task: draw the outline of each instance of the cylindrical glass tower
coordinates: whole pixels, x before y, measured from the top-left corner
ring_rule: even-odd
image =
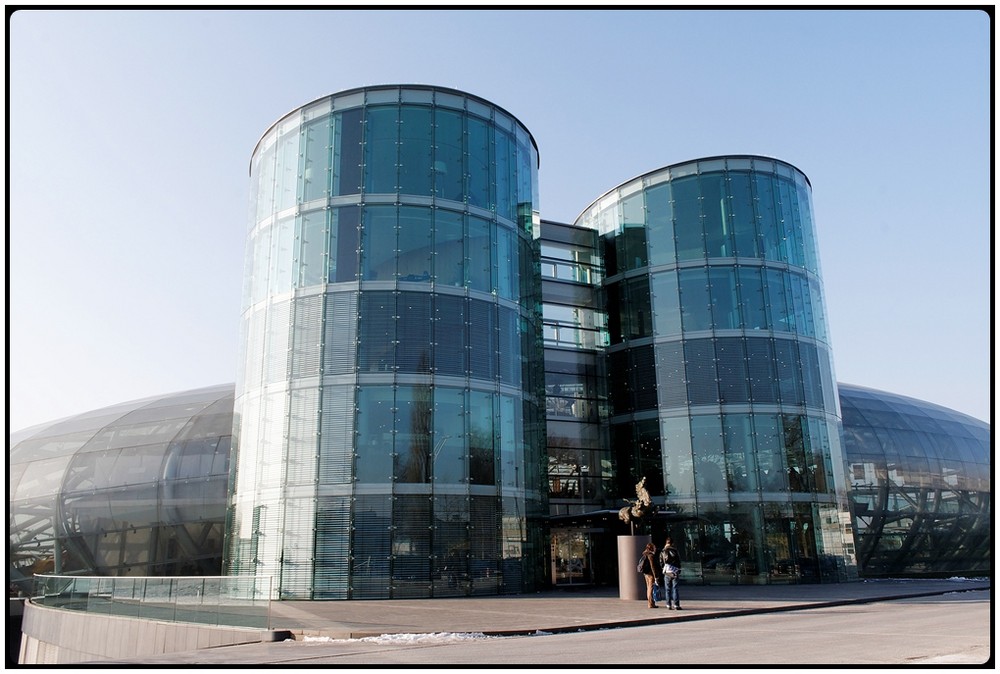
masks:
[[[246,259],[240,362],[236,390],[227,573],[274,575],[277,598],[353,599],[448,596],[526,591],[544,581],[545,444],[538,246],[537,148],[529,132],[506,111],[480,98],[451,89],[408,85],[358,88],[319,99],[283,117],[264,134],[253,154],[250,173],[253,193]]]
[[[756,156],[730,156],[704,159],[666,167],[625,183],[593,202],[576,223],[599,231],[604,241],[609,339],[608,360],[612,447],[620,495],[630,497],[639,478],[645,477],[651,494],[665,500],[668,532],[680,547],[689,578],[722,583],[762,583],[835,580],[851,575],[852,561],[845,556],[844,535],[848,529],[838,403],[814,233],[809,183],[805,175],[788,163]]]

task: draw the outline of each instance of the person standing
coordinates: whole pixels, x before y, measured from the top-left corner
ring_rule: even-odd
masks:
[[[678,589],[681,566],[679,552],[672,546],[672,539],[667,537],[659,556],[665,587],[665,597],[668,603],[668,609],[682,610],[679,598]]]
[[[660,566],[657,562],[656,555],[656,547],[651,543],[647,543],[642,554],[641,565],[646,584],[648,608],[657,608],[654,598],[654,584],[658,583],[662,585],[663,581]]]

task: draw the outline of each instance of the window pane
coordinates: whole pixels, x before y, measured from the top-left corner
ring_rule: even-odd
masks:
[[[395,476],[398,481],[410,483],[430,483],[429,445],[431,429],[431,386],[398,386],[396,392],[395,437]]]
[[[685,341],[684,346],[688,391],[688,400],[690,405],[717,404],[719,399],[714,345],[712,339],[696,339]]]
[[[719,330],[730,329],[739,329],[741,326],[740,307],[737,295],[735,267],[728,266],[724,267],[710,267],[709,272],[712,312],[715,328]]]
[[[689,176],[672,182],[674,229],[676,237],[677,255],[678,260],[700,259],[705,256],[698,184],[697,176]]]
[[[767,311],[769,324],[774,331],[794,332],[794,317],[786,302],[785,279],[786,273],[778,269],[766,268],[765,273],[767,292]]]
[[[652,327],[649,283],[647,275],[637,278],[629,279],[627,283],[628,300],[626,305],[627,317],[627,324],[625,328],[630,339],[635,339],[650,336]]]
[[[690,269],[684,269],[679,272],[680,297],[683,328],[685,332],[711,329],[712,325],[709,288],[706,268],[701,267]]]
[[[436,373],[444,375],[463,376],[467,374],[467,359],[466,336],[467,332],[466,317],[466,299],[458,296],[440,294],[435,297],[435,351],[434,364]]]
[[[423,106],[411,106],[403,105],[400,110],[399,179],[399,193],[427,196],[431,195],[433,187],[432,156],[433,133],[432,108]]]
[[[394,357],[395,323],[395,301],[392,291],[366,291],[361,295],[360,313],[363,318],[360,325],[358,369],[363,372],[391,372],[395,366]]]
[[[754,174],[758,209],[758,249],[763,252],[764,258],[769,260],[784,261],[781,250],[782,240],[778,219],[774,178],[771,174],[761,173]]]
[[[656,273],[652,275],[652,287],[651,298],[653,309],[654,329],[657,336],[681,334],[681,316],[679,302],[677,279],[677,273],[673,271]]]
[[[724,404],[745,404],[749,402],[748,375],[743,350],[743,339],[736,337],[727,337],[716,340],[716,351],[720,396],[720,401]]]
[[[419,373],[431,373],[431,297],[430,293],[414,292],[400,292],[397,301],[397,327],[396,366],[400,372]]]
[[[664,456],[666,488],[667,497],[694,497],[694,476],[691,452],[691,435],[688,417],[678,417],[666,418],[661,420],[662,435],[662,444],[664,448]]]
[[[648,237],[649,265],[670,264],[675,262],[673,224],[670,183],[662,183],[646,190],[645,196],[646,218]]]
[[[367,280],[393,280],[395,268],[396,248],[396,206],[369,206],[364,209],[364,219],[362,235],[362,279]]]
[[[327,237],[326,220],[328,211],[324,209],[304,214],[297,218],[298,237],[300,246],[297,261],[297,287],[306,287],[324,283],[326,276],[324,265],[326,254],[325,246]]]
[[[333,185],[333,195],[359,194],[361,190],[363,123],[363,109],[357,108],[334,114],[334,122],[335,138],[333,164],[334,168]]]
[[[492,292],[491,271],[491,255],[490,222],[479,218],[470,216],[468,220],[469,225],[468,246],[468,256],[466,261],[467,279],[467,286],[472,289],[487,292]]]
[[[435,112],[435,157],[433,166],[435,178],[435,196],[456,201],[463,201],[463,178],[464,174],[463,159],[463,114],[438,108]]]
[[[723,417],[724,440],[726,455],[727,475],[730,491],[745,492],[757,490],[756,467],[754,459],[754,436],[752,431],[751,418],[749,414],[728,414]]]
[[[744,329],[749,330],[762,330],[767,328],[763,289],[761,278],[761,268],[740,266],[737,272],[738,276]]]
[[[462,389],[435,387],[434,392],[434,448],[433,453],[434,483],[439,484],[460,484],[465,482],[466,470],[466,436],[464,423],[465,417],[465,395]]]
[[[728,492],[725,474],[725,466],[720,417],[715,415],[696,415],[691,417],[692,453],[693,457],[697,492],[700,497],[707,495],[722,495]]]
[[[470,116],[467,120],[468,128],[469,158],[469,204],[488,209],[492,206],[490,173],[491,161],[490,151],[491,147],[490,128],[486,121]]]
[[[464,265],[463,236],[463,217],[461,213],[438,208],[435,212],[434,276],[437,284],[462,287],[464,281],[463,269]]]
[[[487,485],[495,485],[495,439],[494,420],[496,416],[494,405],[493,395],[487,392],[469,391],[468,396],[469,443],[470,457],[470,480],[472,484]]]
[[[365,128],[366,133],[365,144],[365,193],[395,193],[397,189],[397,154],[399,125],[398,120],[399,111],[398,106],[369,107]]]
[[[332,216],[330,228],[331,239],[330,246],[330,262],[329,281],[333,283],[357,280],[358,275],[359,253],[359,245],[360,207],[354,206],[332,209]]]
[[[705,230],[705,244],[708,257],[730,257],[734,255],[733,245],[729,228],[728,205],[725,195],[725,177],[723,173],[702,174],[699,178],[702,200],[702,206],[704,217],[703,222]]]
[[[518,260],[516,242],[517,236],[514,231],[498,225],[496,229],[497,239],[497,291],[500,296],[507,299],[517,299],[518,287]]]
[[[302,201],[307,202],[313,200],[329,197],[331,172],[330,156],[331,150],[331,117],[323,116],[312,121],[303,128],[303,150]]]
[[[744,257],[757,257],[758,253],[756,245],[757,240],[753,207],[753,198],[751,188],[750,174],[742,172],[729,172],[732,213],[732,227],[737,256]]]
[[[393,421],[393,389],[389,386],[370,386],[358,388],[357,443],[356,475],[359,482],[387,483],[391,480],[393,443],[392,439]]]
[[[639,191],[623,200],[621,210],[623,220],[622,227],[624,247],[623,256],[625,263],[625,269],[638,269],[647,265],[646,242],[645,217],[643,202],[643,193]]]
[[[432,262],[432,212],[430,208],[423,207],[401,206],[399,210],[398,227],[398,241],[397,272],[399,281],[410,282],[429,282]]]

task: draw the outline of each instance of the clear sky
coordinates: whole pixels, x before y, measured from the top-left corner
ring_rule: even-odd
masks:
[[[287,112],[325,94],[368,84],[421,83],[453,87],[484,97],[516,115],[540,146],[541,217],[570,223],[596,197],[630,178],[665,165],[711,155],[749,153],[776,156],[800,168],[811,180],[837,380],[923,399],[990,421],[992,413],[991,52],[989,15],[976,10],[492,10],[170,10],[20,11],[8,19],[8,431],[128,400],[235,380],[244,241],[247,225],[250,153],[266,127]]]

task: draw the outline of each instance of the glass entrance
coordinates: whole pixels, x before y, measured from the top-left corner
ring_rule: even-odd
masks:
[[[592,584],[591,545],[589,535],[583,531],[575,529],[554,529],[551,536],[552,581],[554,585]]]

